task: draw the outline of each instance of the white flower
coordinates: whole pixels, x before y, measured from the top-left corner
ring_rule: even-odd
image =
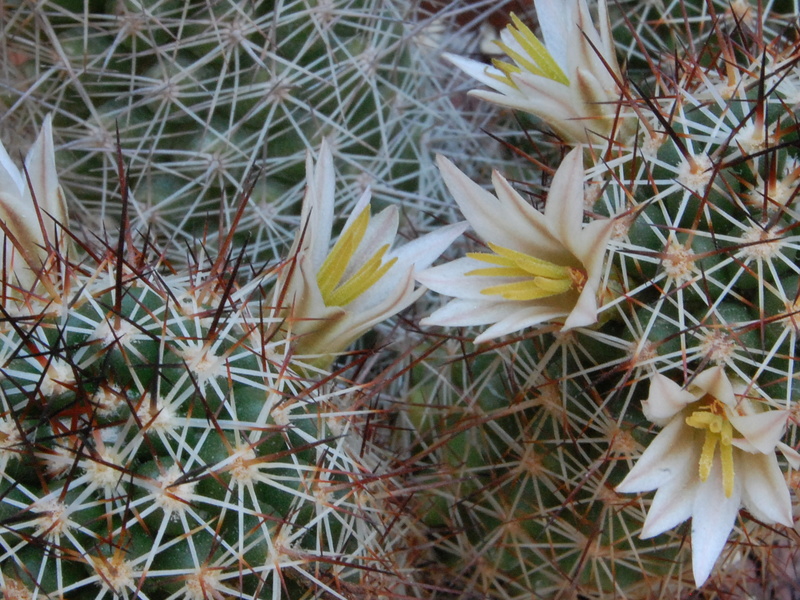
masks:
[[[525,24],[512,13],[512,24],[502,31],[499,46],[514,63],[494,59],[493,66],[447,53],[445,57],[470,76],[487,85],[495,91],[473,90],[472,95],[497,104],[527,112],[545,120],[563,140],[574,143],[585,143],[591,140],[586,132],[592,132],[602,137],[611,136],[619,106],[620,92],[618,84],[622,77],[615,53],[605,0],[598,1],[598,31],[593,24],[585,0],[533,0],[544,39],[543,45]]]
[[[308,157],[306,163],[308,182],[301,214],[301,224],[290,254],[291,258],[282,268],[278,287],[285,316],[297,352],[304,354],[323,354],[331,359],[376,324],[394,315],[412,304],[426,290],[415,286],[415,274],[417,270],[426,268],[467,228],[465,223],[445,227],[414,240],[395,250],[391,249],[397,233],[399,218],[397,207],[391,206],[372,217],[369,190],[360,198],[332,249],[330,245],[333,222],[335,182],[332,156],[327,144],[323,143],[317,165]]]
[[[598,220],[583,226],[584,201],[582,151],[576,147],[564,160],[554,176],[543,214],[536,210],[496,172],[492,175],[497,197],[482,189],[443,157],[438,157],[438,164],[447,185],[467,220],[493,252],[489,253],[470,253],[465,257],[420,273],[417,278],[422,284],[437,292],[457,298],[422,320],[422,324],[452,326],[493,325],[475,339],[479,343],[544,322],[563,320],[563,329],[592,325],[597,319],[597,297],[605,250],[611,231],[612,220]]]
[[[65,200],[57,178],[51,120],[49,114],[45,119],[40,134],[26,156],[24,172],[17,168],[2,143],[0,144],[0,237],[4,277],[2,298],[19,297],[18,290],[32,290],[38,282],[46,283],[42,273],[52,252],[63,254],[66,236],[62,229],[67,223],[67,210]]]
[[[643,539],[652,537],[676,526],[691,517],[693,574],[698,587],[706,581],[734,525],[740,506],[744,505],[754,517],[764,522],[792,526],[791,497],[774,453],[777,447],[795,466],[800,465],[800,455],[780,441],[790,413],[784,410],[758,410],[748,398],[736,394],[722,367],[715,367],[698,374],[685,389],[661,374],[653,375],[648,399],[643,404],[645,416],[653,423],[664,426],[616,490],[622,494],[657,490],[640,535]]]

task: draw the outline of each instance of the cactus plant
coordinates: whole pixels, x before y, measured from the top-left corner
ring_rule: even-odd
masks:
[[[237,248],[247,243],[252,259],[270,260],[285,253],[297,230],[306,149],[317,149],[324,138],[330,143],[340,176],[337,210],[348,211],[369,185],[380,204],[405,202],[426,214],[406,228],[426,231],[434,226],[443,185],[431,166],[433,145],[465,148],[478,157],[482,141],[464,141],[474,126],[456,109],[439,74],[443,69],[421,39],[434,16],[417,10],[415,3],[378,0],[341,0],[241,1],[176,3],[159,1],[6,3],[1,26],[0,127],[12,155],[23,150],[30,141],[19,133],[37,131],[44,115],[53,111],[58,147],[71,153],[60,174],[73,206],[73,228],[117,231],[120,215],[119,193],[116,187],[115,130],[117,126],[130,177],[131,227],[156,235],[173,262],[185,260],[184,245],[201,236],[210,248],[226,237],[237,211],[240,186],[250,177],[257,181],[240,221]]]
[[[448,358],[437,374],[418,369],[408,418],[410,461],[426,460],[418,511],[438,534],[437,552],[450,569],[442,598],[738,597],[745,592],[762,598],[795,581],[791,563],[771,559],[798,542],[792,519],[797,466],[796,305],[799,276],[796,241],[798,56],[795,33],[777,5],[740,14],[741,4],[646,3],[646,15],[659,14],[657,23],[628,17],[621,47],[631,51],[630,70],[619,74],[597,40],[611,34],[586,30],[587,6],[579,0],[566,6],[604,66],[570,62],[553,51],[558,76],[543,68],[551,48],[546,32],[564,24],[541,23],[546,47],[517,19],[504,34],[501,48],[509,54],[486,67],[456,56],[452,62],[497,92],[475,91],[480,98],[543,116],[541,90],[590,79],[582,69],[603,68],[620,84],[613,105],[604,104],[604,115],[614,115],[614,126],[597,133],[597,109],[589,107],[566,127],[556,112],[547,122],[573,151],[544,164],[531,161],[527,182],[517,182],[519,193],[499,174],[493,178],[497,199],[442,159],[441,168],[451,193],[484,245],[455,262],[422,272],[419,280],[455,299],[427,319],[433,325],[481,325],[479,334],[438,342]],[[520,134],[520,155],[535,156],[541,137]],[[761,423],[757,448],[751,444],[749,418]],[[611,219],[608,246],[599,245],[597,234]],[[626,495],[659,488],[655,499]],[[540,19],[562,19],[561,14],[542,9]],[[595,137],[574,133],[582,123]],[[537,7],[556,6],[546,0],[536,0]]]
[[[651,1],[594,4],[571,0],[562,13],[537,0],[539,28],[520,13],[502,34],[493,69],[457,57],[451,61],[503,94],[476,94],[531,113],[514,115],[482,101],[440,95],[462,80],[434,63],[441,50],[471,54],[452,27],[481,8],[458,1],[429,16],[430,2],[241,2],[213,4],[44,2],[20,6],[2,25],[4,127],[24,127],[53,109],[66,195],[73,201],[70,225],[52,183],[41,188],[0,155],[18,196],[33,203],[26,228],[12,224],[5,205],[0,453],[0,572],[4,597],[291,598],[535,598],[782,597],[796,587],[797,393],[797,296],[798,66],[795,2]],[[394,251],[380,248],[378,228],[394,230],[394,206],[370,219],[363,192],[371,183],[377,203],[405,201],[401,232],[425,232],[462,210],[478,234],[459,246],[469,256],[416,275],[419,281],[458,300],[431,313],[421,330],[413,320],[435,302],[426,296],[400,328],[348,355],[344,348],[375,322],[347,311],[387,284],[393,258],[437,240],[437,255],[459,226]],[[337,167],[336,196],[328,191],[325,151],[303,172],[305,151],[329,146]],[[324,261],[333,210],[353,206],[339,238]],[[395,309],[420,295],[407,277]],[[446,154],[440,180],[428,151],[436,145]],[[490,153],[478,128],[467,129],[473,117],[493,135]],[[304,173],[324,193],[301,195]],[[553,42],[558,31],[575,41],[573,49]],[[116,156],[113,122],[119,122],[122,156]],[[489,192],[487,163],[501,170]],[[119,166],[130,163],[131,186]]]
[[[51,242],[36,263],[5,263],[4,289],[10,289],[2,304],[0,407],[0,584],[5,598],[219,598],[349,597],[403,591],[414,523],[392,506],[397,481],[379,447],[364,438],[368,414],[377,423],[367,387],[347,385],[325,374],[309,380],[303,357],[292,354],[293,339],[280,334],[281,319],[271,302],[275,271],[251,273],[246,284],[237,283],[248,263],[241,253],[201,259],[188,270],[172,273],[152,240],[124,228],[117,245],[97,253],[66,234],[67,223],[40,219],[36,236],[24,214],[35,207],[41,213],[62,198],[56,175],[49,118],[26,162],[26,172],[51,185],[32,185],[23,205],[4,205],[5,255],[29,255],[49,234]],[[2,150],[2,168],[20,174]]]

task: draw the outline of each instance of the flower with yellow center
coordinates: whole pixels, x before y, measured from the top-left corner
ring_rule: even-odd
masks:
[[[277,288],[281,308],[279,312],[298,354],[325,356],[320,362],[328,362],[369,329],[412,304],[426,290],[415,286],[414,276],[417,270],[427,268],[466,228],[465,223],[447,226],[416,239],[397,249],[392,249],[397,233],[399,218],[397,207],[391,206],[375,215],[371,214],[369,190],[360,198],[336,242],[330,246],[334,217],[335,180],[332,155],[327,144],[323,142],[317,164],[307,157],[307,186],[301,214],[301,224],[290,253],[290,258],[282,267]]]
[[[692,517],[692,559],[695,582],[699,586],[705,582],[725,544],[742,504],[756,518],[765,522],[792,526],[790,494],[774,453],[777,448],[797,468],[800,464],[800,455],[781,441],[789,414],[786,410],[759,410],[748,397],[736,394],[722,367],[715,367],[698,374],[685,389],[661,374],[653,375],[648,399],[643,404],[645,416],[653,423],[664,426],[617,488],[617,492],[630,493],[657,490],[641,532],[641,538],[651,538]]]
[[[565,141],[572,143],[592,142],[612,136],[615,124],[624,125],[624,135],[615,135],[617,141],[625,143],[635,130],[635,121],[626,114],[620,122],[617,116],[621,94],[618,84],[622,77],[615,53],[605,0],[598,1],[598,29],[594,26],[585,0],[534,0],[544,43],[515,15],[511,15],[512,23],[501,32],[501,39],[497,44],[511,61],[495,59],[492,66],[473,60],[449,54],[444,56],[468,75],[490,87],[494,91],[472,90],[472,95],[497,104],[530,113],[543,119]]]
[[[560,322],[564,330],[593,324],[597,319],[597,299],[606,247],[611,233],[612,220],[601,219],[584,225],[584,174],[581,148],[575,148],[564,160],[554,176],[543,214],[535,209],[496,172],[493,177],[496,197],[473,182],[445,158],[439,156],[439,166],[448,187],[466,218],[492,252],[468,253],[466,257],[424,271],[416,277],[422,284],[439,293],[456,298],[424,320],[422,324],[450,326],[492,325],[474,340],[479,343],[544,322]]]

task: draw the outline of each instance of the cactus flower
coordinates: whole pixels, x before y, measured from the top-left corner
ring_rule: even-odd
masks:
[[[2,263],[3,298],[16,297],[14,290],[32,290],[41,279],[41,274],[52,251],[63,253],[66,238],[61,227],[67,223],[67,210],[65,200],[57,178],[51,120],[47,115],[39,135],[26,156],[24,170],[18,169],[0,141],[0,240],[2,244]]]
[[[307,187],[301,214],[301,224],[290,254],[294,258],[283,266],[278,288],[283,298],[281,305],[290,308],[282,314],[288,321],[296,351],[302,354],[321,354],[331,358],[376,324],[396,314],[410,305],[425,291],[415,285],[415,272],[429,266],[466,228],[466,224],[450,225],[416,239],[397,249],[392,249],[399,224],[399,214],[396,206],[391,206],[372,216],[369,190],[362,195],[344,226],[336,242],[330,247],[334,215],[335,182],[332,156],[327,144],[322,144],[318,163],[314,165],[311,156],[307,158]]]
[[[656,536],[692,517],[692,562],[694,578],[698,587],[706,581],[734,525],[740,506],[744,505],[754,517],[766,523],[792,524],[792,511],[789,491],[775,454],[776,447],[795,465],[800,465],[800,455],[780,441],[790,413],[785,410],[759,411],[749,398],[736,394],[722,367],[715,367],[698,374],[685,389],[661,374],[653,375],[648,399],[643,403],[644,414],[653,423],[664,426],[617,488],[617,492],[630,493],[657,490],[640,535],[644,539]]]
[[[495,91],[473,90],[471,94],[484,100],[532,114],[546,121],[563,140],[572,143],[587,143],[587,131],[603,137],[610,137],[618,108],[620,92],[617,82],[622,79],[615,53],[605,0],[598,2],[598,29],[594,26],[585,0],[534,0],[544,40],[544,45],[523,22],[512,13],[512,23],[501,32],[501,41],[496,43],[514,63],[496,59],[491,67],[481,62],[449,54],[444,56],[461,70]]]
[[[451,326],[492,325],[474,340],[479,343],[534,325],[563,319],[563,329],[592,325],[597,319],[597,298],[605,251],[611,232],[611,220],[598,220],[583,226],[583,207],[584,203],[582,153],[577,147],[564,160],[554,176],[543,215],[535,209],[497,172],[492,175],[497,198],[473,182],[444,157],[438,157],[438,163],[446,184],[466,218],[492,252],[473,253],[446,264],[425,270],[416,277],[422,284],[439,293],[456,298],[424,320],[421,324]]]

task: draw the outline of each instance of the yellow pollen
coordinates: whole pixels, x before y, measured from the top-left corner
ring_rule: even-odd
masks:
[[[724,407],[716,400],[712,399],[710,404],[692,413],[685,421],[688,426],[698,429],[705,430],[705,437],[699,461],[699,477],[704,483],[710,474],[717,444],[720,448],[720,457],[722,465],[723,486],[726,497],[730,498],[733,493],[734,477],[733,448],[732,444],[733,434],[733,427],[725,415]]]
[[[320,268],[317,275],[317,281],[323,300],[327,306],[343,306],[349,304],[377,282],[396,263],[397,257],[385,263],[383,259],[389,248],[389,244],[382,246],[353,274],[344,283],[342,279],[367,230],[370,218],[371,206],[367,205],[347,230],[342,233]]]
[[[467,253],[468,257],[496,266],[468,271],[466,275],[498,277],[518,277],[523,279],[513,282],[484,288],[481,293],[487,295],[499,295],[508,300],[526,301],[549,297],[564,293],[572,289],[581,292],[587,280],[587,273],[579,268],[563,266],[516,251],[489,243],[489,247],[495,253]]]
[[[504,76],[494,76],[501,82],[516,87],[510,75],[526,71],[535,75],[542,76],[562,84],[569,86],[571,82],[546,48],[536,37],[533,33],[515,14],[511,13],[512,24],[506,28],[525,53],[520,53],[501,41],[495,42],[508,57],[515,61],[516,65],[498,60],[493,60],[493,65],[498,69],[503,72]]]

